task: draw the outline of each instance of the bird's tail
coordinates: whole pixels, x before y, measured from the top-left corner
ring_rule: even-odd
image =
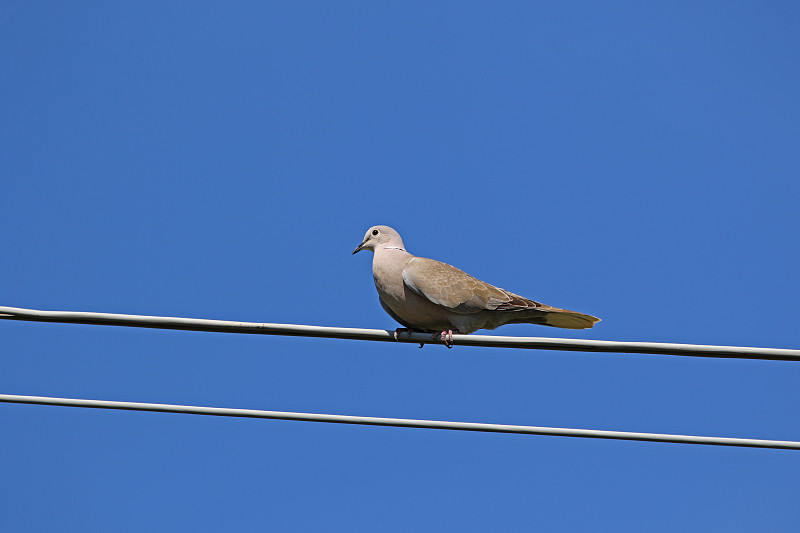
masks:
[[[548,308],[543,318],[543,325],[569,329],[583,329],[592,328],[596,322],[601,321],[597,317],[573,311],[556,308]]]
[[[510,299],[496,307],[498,311],[508,311],[502,314],[503,318],[493,326],[485,326],[488,330],[503,324],[516,323],[531,323],[569,329],[585,329],[592,328],[600,319],[593,316],[569,310],[554,307],[522,297],[501,289]]]

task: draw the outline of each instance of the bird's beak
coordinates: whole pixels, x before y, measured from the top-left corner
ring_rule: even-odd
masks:
[[[356,247],[352,253],[353,254],[354,254],[364,249],[364,245],[366,244],[366,240],[364,240],[360,245]]]

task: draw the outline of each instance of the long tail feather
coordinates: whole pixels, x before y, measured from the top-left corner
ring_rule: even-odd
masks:
[[[600,322],[599,318],[589,315],[568,310],[554,309],[548,309],[544,319],[544,325],[569,329],[583,329],[592,328],[596,322]]]

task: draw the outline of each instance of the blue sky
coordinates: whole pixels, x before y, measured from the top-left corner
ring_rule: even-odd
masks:
[[[579,2],[4,2],[0,6],[0,248],[3,252],[0,306],[392,329],[397,325],[378,307],[367,254],[349,255],[370,225],[389,224],[401,233],[410,252],[456,265],[479,278],[545,303],[597,315],[604,320],[591,331],[566,331],[527,325],[505,326],[497,334],[797,348],[800,344],[798,291],[800,210],[800,6],[794,2],[698,2],[683,4]],[[794,531],[798,522],[800,456],[797,452],[234,419],[1,404],[0,515],[10,531],[467,531],[504,530]],[[50,324],[0,322],[0,393],[363,415],[791,440],[799,440],[800,366],[785,362],[427,346]]]

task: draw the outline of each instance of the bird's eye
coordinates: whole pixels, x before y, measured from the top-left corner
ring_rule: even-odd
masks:
[[[372,235],[375,236],[377,236],[379,233],[380,232],[376,229],[372,231]]]

